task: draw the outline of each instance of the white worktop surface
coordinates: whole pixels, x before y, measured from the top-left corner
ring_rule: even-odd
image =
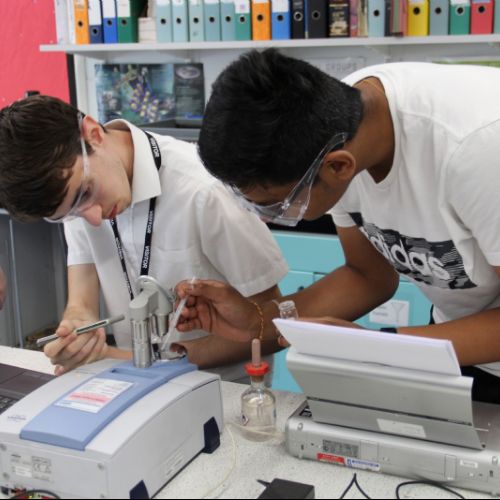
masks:
[[[251,442],[242,437],[238,429],[230,424],[237,419],[240,409],[240,396],[247,386],[226,382],[222,382],[224,407],[225,427],[221,440],[221,446],[211,455],[200,454],[158,494],[156,498],[257,498],[265,488],[255,480],[259,479],[270,481],[275,477],[314,485],[316,498],[338,498],[347,486],[356,472],[360,485],[371,498],[394,498],[397,485],[407,479],[372,472],[360,471],[329,464],[295,458],[287,454],[283,440],[278,438],[262,443]],[[52,374],[52,368],[48,360],[42,353],[0,346],[0,362],[27,368]],[[286,392],[276,391],[278,420],[278,430],[283,432],[286,420],[304,399],[302,395]],[[456,498],[446,492],[432,487],[418,485],[406,487],[401,498]],[[467,498],[493,498],[487,494],[452,488]],[[360,492],[353,487],[345,498],[363,498]]]

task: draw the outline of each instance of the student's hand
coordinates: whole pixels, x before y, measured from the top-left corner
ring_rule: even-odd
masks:
[[[60,338],[46,345],[44,349],[45,355],[50,358],[52,364],[55,365],[55,375],[59,376],[79,366],[97,361],[107,357],[108,346],[106,342],[106,336],[105,331],[102,327],[93,332],[82,334],[78,336],[74,333],[74,329],[90,323],[96,319],[88,319],[84,320],[78,319],[63,319],[55,332]]]
[[[2,269],[0,267],[0,308],[1,310],[3,306],[6,298],[7,290],[7,281],[4,273]]]
[[[316,318],[300,318],[300,320],[308,322],[342,327],[356,329],[365,329],[364,327],[352,322],[345,320],[337,318],[331,317],[320,317]]]
[[[177,327],[180,332],[185,332],[200,329],[234,341],[245,342],[249,341],[258,333],[260,326],[260,317],[254,304],[245,298],[235,289],[226,283],[210,280],[198,280],[194,283],[185,280],[176,286],[176,293],[180,299],[189,296],[187,303]]]
[[[180,354],[186,354],[190,362],[196,365],[201,369],[207,369],[245,361],[250,361],[251,355],[251,346],[250,342],[235,342],[219,336],[212,335],[208,335],[194,340],[186,341],[179,341],[171,345],[171,350]]]

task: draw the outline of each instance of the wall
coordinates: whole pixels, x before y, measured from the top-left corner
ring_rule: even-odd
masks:
[[[25,90],[38,90],[42,93],[55,96],[67,101],[69,100],[66,58],[65,54],[40,53],[39,44],[55,43],[56,36],[54,10],[54,0],[0,0],[0,108],[1,108],[24,96]]]

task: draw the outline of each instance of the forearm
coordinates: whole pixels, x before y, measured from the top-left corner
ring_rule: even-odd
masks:
[[[68,304],[63,314],[63,319],[75,319],[93,321],[97,321],[99,318],[97,307],[90,307],[84,304],[78,304],[74,303],[72,304]]]
[[[278,312],[278,307],[277,303],[287,300],[282,295],[278,286],[277,285],[261,293],[250,297],[251,300],[263,306],[267,303],[269,303],[271,311]],[[263,341],[261,345],[261,350],[264,355],[272,354],[282,349],[282,348],[278,343],[278,338],[276,334],[274,337],[264,337]],[[247,348],[247,354],[251,353],[251,344],[249,344]]]
[[[500,308],[496,308],[456,320],[433,325],[429,325],[418,327],[398,327],[398,334],[415,335],[425,337],[451,340],[461,366],[466,366],[500,361]]]
[[[294,300],[300,317],[309,318],[331,316],[351,321],[355,320],[391,298],[395,291],[398,283],[397,276],[386,274],[366,276],[347,265],[339,268],[304,290],[282,298],[281,301]],[[274,302],[266,302],[262,307],[264,318],[264,339],[275,339],[278,334],[271,320],[279,316],[279,310]]]
[[[109,346],[106,355],[106,357],[114,359],[125,360],[132,360],[133,356],[132,352],[127,350],[116,348],[118,347],[113,347]]]
[[[381,276],[374,275],[370,276],[364,275],[349,266],[342,266],[304,290],[283,298],[283,300],[294,300],[300,317],[311,317],[332,316],[351,321],[357,319],[391,298],[397,287],[397,281],[385,275]]]
[[[241,342],[233,341],[217,336],[212,335],[195,340],[184,342],[179,342],[186,350],[188,358],[191,363],[195,364],[201,369],[207,369],[249,360],[251,356],[251,348],[249,342]]]
[[[91,321],[95,321],[99,319],[99,282],[95,266],[90,264],[70,266],[68,269],[68,299],[66,308],[63,315],[63,319],[88,319]]]

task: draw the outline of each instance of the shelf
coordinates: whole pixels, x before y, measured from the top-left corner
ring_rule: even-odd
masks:
[[[107,54],[119,52],[149,52],[154,51],[165,52],[202,50],[235,50],[272,47],[279,48],[307,48],[330,47],[380,47],[450,45],[462,44],[467,45],[483,44],[500,47],[500,34],[493,34],[489,35],[458,35],[415,37],[350,38],[302,39],[258,41],[203,42],[173,43],[142,43],[110,44],[72,45],[41,45],[40,50],[44,52],[63,52],[71,54],[100,58],[105,58]]]

